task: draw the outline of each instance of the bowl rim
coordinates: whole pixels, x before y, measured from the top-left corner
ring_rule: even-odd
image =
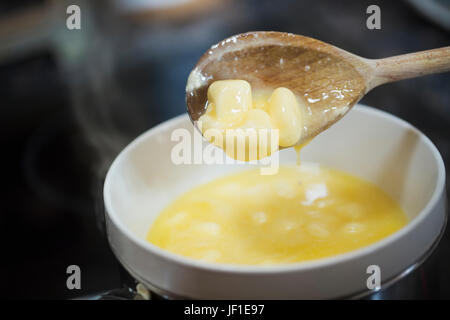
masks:
[[[297,272],[323,268],[342,263],[370,254],[398,240],[416,228],[430,213],[438,203],[444,191],[445,185],[445,166],[441,155],[437,148],[428,137],[415,127],[406,121],[385,111],[362,104],[358,104],[353,107],[361,112],[375,115],[414,131],[430,149],[437,163],[438,173],[436,184],[431,197],[424,208],[405,226],[388,236],[367,246],[332,256],[307,261],[269,265],[248,265],[207,262],[186,257],[170,252],[155,245],[138,236],[127,227],[121,220],[112,205],[110,191],[112,183],[112,174],[125,156],[149,137],[186,120],[190,121],[187,112],[163,122],[141,134],[126,146],[116,157],[109,168],[104,182],[103,195],[106,214],[119,231],[130,241],[139,248],[169,261],[187,267],[212,272],[251,274],[265,274]]]

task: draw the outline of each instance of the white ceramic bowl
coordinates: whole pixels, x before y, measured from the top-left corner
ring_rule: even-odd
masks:
[[[177,142],[171,140],[171,134],[175,128],[185,128],[192,132],[192,124],[186,114],[163,123],[140,136],[121,152],[112,165],[107,175],[104,188],[108,240],[116,256],[133,277],[157,293],[174,297],[217,299],[326,299],[352,296],[367,291],[366,282],[369,276],[366,272],[369,265],[378,265],[381,270],[382,287],[416,264],[428,253],[439,237],[446,223],[445,170],[443,161],[438,151],[429,139],[408,123],[382,111],[358,105],[338,123],[314,139],[302,152],[302,161],[313,161],[325,166],[339,169],[376,183],[400,203],[410,219],[408,225],[390,236],[372,245],[347,253],[314,261],[272,266],[245,266],[216,264],[198,261],[167,252],[145,241],[145,237],[153,220],[170,201],[193,186],[242,167],[238,165],[175,165],[171,160],[171,149]],[[280,163],[295,163],[295,151],[288,149],[280,152]]]

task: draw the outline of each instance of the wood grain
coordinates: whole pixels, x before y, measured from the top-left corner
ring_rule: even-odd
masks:
[[[382,59],[372,60],[368,60],[367,63],[372,65],[374,71],[368,86],[371,89],[382,84],[405,79],[422,76],[435,73],[450,71],[450,46],[441,48],[407,54]]]

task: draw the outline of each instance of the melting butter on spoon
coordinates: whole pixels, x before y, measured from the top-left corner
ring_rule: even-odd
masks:
[[[250,32],[229,38],[215,45],[203,55],[189,76],[186,88],[186,99],[189,116],[193,122],[200,120],[196,125],[204,125],[200,129],[207,139],[224,148],[229,155],[240,160],[250,160],[262,158],[281,148],[303,145],[344,116],[367,92],[379,85],[389,82],[450,70],[450,47],[431,50],[382,59],[365,59],[323,42],[303,36],[278,32]],[[271,140],[259,146],[256,155],[248,148],[251,143],[250,132],[260,130],[258,137],[264,138],[263,129],[279,129],[279,143],[275,145]],[[244,133],[245,156],[240,155],[237,148],[227,148],[223,136],[221,142],[218,136],[228,129],[233,134],[240,128]]]
[[[255,160],[269,155],[280,147],[289,147],[294,145],[300,140],[303,128],[303,115],[306,106],[302,100],[295,96],[291,90],[283,87],[277,88],[273,92],[263,91],[252,93],[251,86],[246,80],[221,80],[213,83],[209,86],[207,96],[208,97],[206,111],[198,120],[197,126],[208,140],[225,150],[228,155],[238,160]]]

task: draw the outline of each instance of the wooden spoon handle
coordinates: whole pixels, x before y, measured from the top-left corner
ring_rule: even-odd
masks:
[[[441,48],[407,54],[381,59],[371,60],[371,63],[374,68],[373,78],[369,81],[368,90],[385,83],[436,73],[450,71],[450,46]]]

